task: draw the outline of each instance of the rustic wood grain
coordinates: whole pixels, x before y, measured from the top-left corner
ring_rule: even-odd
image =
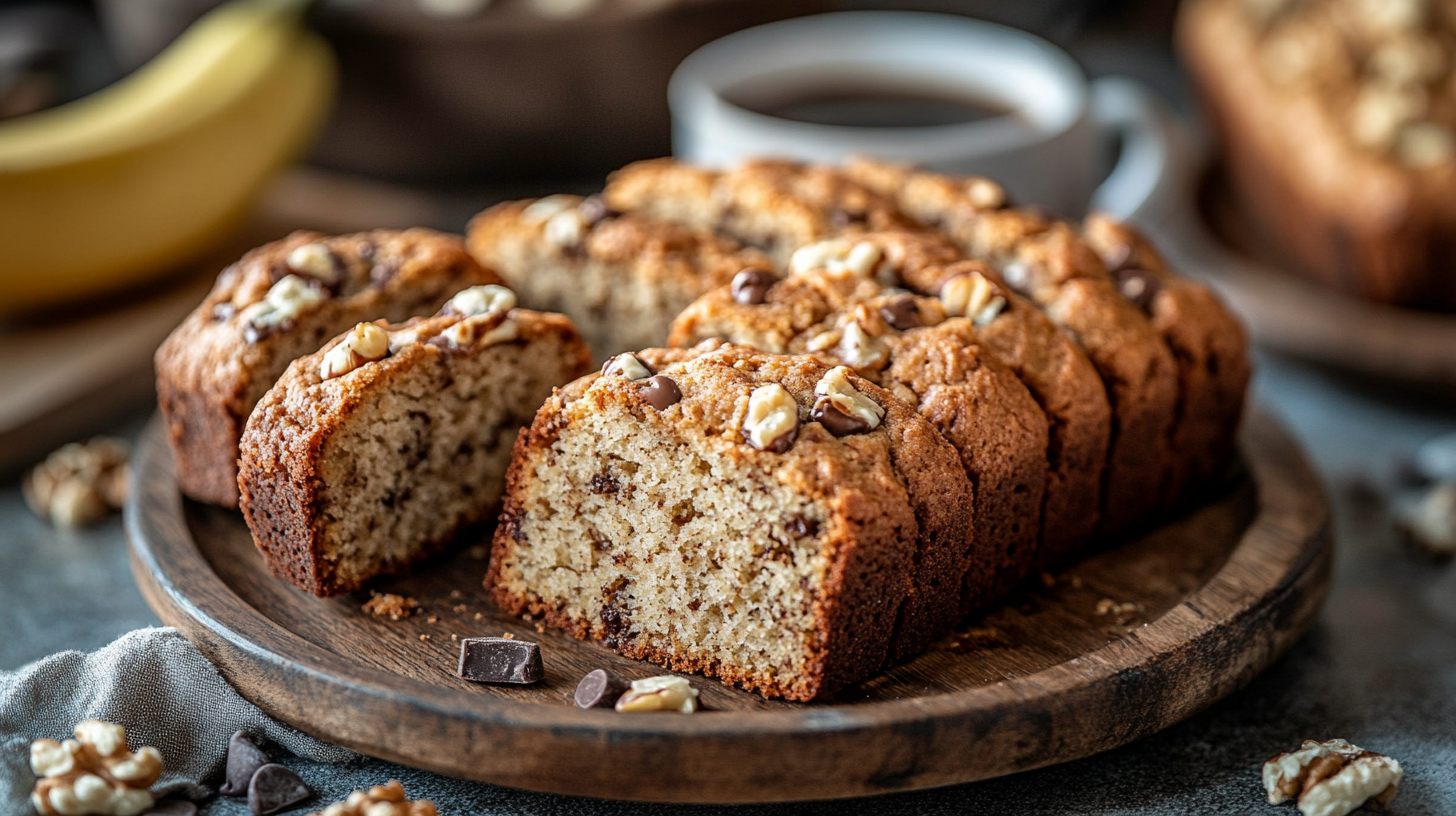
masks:
[[[915,660],[816,705],[770,701],[699,678],[705,711],[692,716],[578,710],[568,700],[579,677],[602,665],[633,678],[661,671],[494,612],[479,586],[485,565],[472,537],[459,553],[379,588],[417,598],[423,610],[400,623],[371,618],[359,609],[367,593],[327,601],[307,596],[267,576],[238,514],[181,500],[161,426],[154,421],[141,447],[127,521],[135,574],[147,599],[165,621],[181,629],[243,694],[270,713],[304,731],[374,756],[451,775],[535,790],[603,797],[674,802],[748,802],[855,796],[970,781],[1070,760],[1112,748],[1175,723],[1245,684],[1291,645],[1310,623],[1327,590],[1331,560],[1328,509],[1316,480],[1289,438],[1267,414],[1254,412],[1241,435],[1245,468],[1198,510],[1125,545],[1089,557],[1041,590],[1013,598]],[[454,677],[458,637],[504,633],[542,643],[547,680],[529,688],[476,685]],[[1139,604],[1136,619],[1124,623],[1094,611],[1102,598]]]

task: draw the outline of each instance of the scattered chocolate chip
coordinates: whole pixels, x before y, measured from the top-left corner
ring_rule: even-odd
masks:
[[[1122,269],[1114,273],[1119,290],[1123,296],[1144,311],[1148,310],[1160,287],[1157,278],[1146,270],[1134,269]]]
[[[904,331],[921,325],[919,311],[914,297],[908,295],[895,298],[880,307],[879,314],[886,323],[896,330]]]
[[[769,290],[778,279],[770,270],[759,267],[750,267],[737,273],[731,281],[730,288],[733,299],[741,305],[750,306],[764,303]]]
[[[578,213],[588,225],[594,225],[604,220],[620,216],[621,213],[610,208],[599,195],[594,194],[584,199],[578,207]]]
[[[228,320],[236,314],[236,308],[234,304],[230,302],[225,302],[215,305],[212,311],[212,316],[214,320],[220,322]]]
[[[243,796],[248,794],[250,781],[258,769],[269,763],[269,759],[250,738],[246,732],[240,730],[231,737],[228,746],[225,781],[219,789],[219,793],[225,796]]]
[[[168,799],[157,803],[151,808],[145,811],[141,816],[195,816],[198,812],[197,806],[189,801],[177,799]]]
[[[265,816],[285,809],[310,797],[311,791],[295,773],[283,765],[275,764],[266,764],[255,772],[248,785],[248,801],[249,807],[254,816]]]
[[[613,494],[619,491],[620,485],[618,481],[611,474],[603,472],[594,474],[590,480],[588,488],[591,493],[595,495],[600,495]]]
[[[483,637],[462,639],[458,675],[465,679],[477,682],[519,684],[531,684],[539,681],[545,676],[539,648],[536,643],[506,638]]]
[[[681,391],[673,379],[662,375],[655,375],[648,379],[642,389],[643,399],[656,410],[661,411],[680,401],[682,397]]]
[[[574,694],[574,701],[577,706],[584,709],[595,708],[611,708],[622,694],[630,687],[630,683],[605,669],[596,669],[585,675],[579,683]]]
[[[811,412],[811,419],[818,422],[835,437],[841,437],[854,434],[863,433],[870,430],[870,425],[862,419],[842,411],[828,397],[821,397],[815,404]]]

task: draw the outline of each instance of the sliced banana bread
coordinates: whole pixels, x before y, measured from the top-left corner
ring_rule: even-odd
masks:
[[[465,287],[501,282],[498,277],[468,256],[459,237],[422,229],[380,231],[333,237],[301,231],[252,251],[222,272],[212,291],[159,348],[155,358],[159,406],[168,428],[181,490],[195,499],[236,507],[239,437],[253,407],[295,358],[315,351],[327,340],[361,321],[380,319],[398,321],[437,310],[450,297]]]
[[[609,210],[599,197],[555,195],[540,199],[502,203],[474,217],[468,230],[467,249],[482,263],[498,271],[529,307],[566,313],[583,333],[598,361],[620,352],[663,344],[671,319],[702,293],[729,282],[738,271],[753,266],[767,267],[770,261],[758,251],[740,248],[737,243],[677,224]]]
[[[377,575],[397,573],[447,546],[463,526],[486,521],[499,502],[515,436],[556,387],[589,370],[589,351],[565,316],[515,309],[511,290],[495,285],[465,289],[449,301],[437,316],[399,324],[361,323],[315,353],[296,360],[257,405],[243,433],[239,480],[242,512],[271,573],[315,595],[326,596],[353,590]]]
[[[683,671],[699,671],[769,696],[810,701],[869,676],[892,659],[920,651],[955,622],[960,583],[969,561],[966,545],[972,495],[953,448],[913,409],[843,366],[831,369],[805,357],[781,357],[712,342],[693,350],[650,350],[613,359],[603,373],[577,381],[551,398],[518,440],[486,584],[496,602],[510,614],[537,615],[577,636]]]

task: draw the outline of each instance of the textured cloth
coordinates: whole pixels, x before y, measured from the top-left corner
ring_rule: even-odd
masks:
[[[172,795],[198,800],[210,795],[220,782],[229,738],[238,730],[247,730],[276,754],[279,746],[299,757],[319,762],[337,763],[357,759],[356,753],[321,742],[275,721],[235,691],[196,648],[171,627],[134,630],[94,653],[64,652],[39,660],[11,673],[0,673],[0,816],[32,813],[27,799],[36,779],[29,766],[29,743],[38,738],[66,739],[78,721],[93,717],[125,726],[130,749],[152,745],[163,754],[165,771],[154,789],[159,796]]]

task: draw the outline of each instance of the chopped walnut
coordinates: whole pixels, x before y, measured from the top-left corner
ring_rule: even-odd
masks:
[[[940,289],[940,299],[948,315],[970,318],[977,327],[987,325],[1003,312],[1008,302],[996,285],[978,271],[953,276]]]
[[[327,380],[345,375],[368,363],[385,358],[390,352],[390,335],[381,327],[373,323],[360,323],[346,335],[344,340],[325,353],[319,372],[320,379]]]
[[[829,371],[816,386],[816,394],[831,404],[839,411],[864,423],[869,431],[877,428],[885,415],[885,410],[873,400],[859,392],[848,378],[849,369],[843,366],[837,366]]]
[[[1456,483],[1445,483],[1436,486],[1426,493],[1411,515],[1401,522],[1402,529],[1412,542],[1433,559],[1444,560],[1456,556]]]
[[[32,511],[59,527],[74,528],[99,521],[113,510],[119,510],[125,502],[129,472],[126,462],[129,452],[128,444],[123,440],[107,437],[96,437],[84,443],[71,443],[55,451],[27,474],[22,484],[23,495]]]
[[[694,713],[697,709],[698,693],[685,678],[670,675],[645,678],[632,681],[630,688],[618,700],[615,705],[616,711],[630,713],[664,711],[674,711],[684,713]]]
[[[31,796],[31,803],[42,816],[78,816],[82,814],[100,814],[110,816],[136,816],[151,807],[155,800],[150,788],[162,772],[163,758],[156,748],[145,746],[134,752],[127,751],[125,731],[122,726],[94,719],[81,722],[74,729],[75,738],[61,742],[41,738],[30,745],[30,761],[32,769],[39,779]]]
[[[793,397],[781,384],[769,384],[756,389],[750,394],[743,426],[743,434],[752,446],[760,450],[783,452],[792,445],[797,435],[799,420],[798,404]]]
[[[1112,616],[1117,624],[1124,626],[1136,621],[1141,612],[1141,606],[1134,602],[1117,602],[1109,598],[1104,598],[1098,601],[1094,611],[1097,616]]]
[[[392,621],[398,621],[410,616],[418,606],[417,601],[412,598],[390,593],[380,593],[371,591],[372,597],[362,605],[363,611],[377,617],[387,617]]]
[[[882,367],[889,362],[889,352],[885,345],[865,331],[859,322],[855,321],[845,326],[838,344],[837,355],[839,359],[857,370],[874,370]]]
[[[1342,739],[1323,741],[1306,740],[1298,751],[1279,755],[1264,764],[1262,775],[1269,802],[1276,805],[1295,797],[1302,816],[1343,816],[1372,801],[1381,806],[1388,805],[1396,794],[1402,773],[1399,763],[1393,759],[1359,748]]]
[[[876,245],[867,241],[829,240],[801,247],[792,254],[790,261],[791,274],[799,275],[822,271],[836,274],[847,273],[866,278],[875,271],[883,256],[882,250]]]
[[[409,801],[399,780],[391,780],[384,785],[373,786],[367,791],[354,791],[344,801],[331,804],[322,811],[309,814],[309,816],[436,816],[437,812],[434,804],[428,800]]]
[[[302,277],[290,274],[282,278],[270,288],[261,301],[246,306],[240,313],[249,329],[248,338],[250,342],[259,336],[287,324],[325,299],[325,293]]]
[[[467,317],[474,317],[514,309],[517,304],[517,297],[511,289],[499,285],[492,284],[470,287],[458,293],[450,299],[446,305],[447,312]]]

